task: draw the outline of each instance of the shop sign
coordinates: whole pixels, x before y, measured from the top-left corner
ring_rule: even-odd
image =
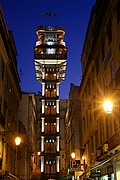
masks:
[[[71,163],[71,168],[76,168],[80,167],[80,160],[72,160]]]

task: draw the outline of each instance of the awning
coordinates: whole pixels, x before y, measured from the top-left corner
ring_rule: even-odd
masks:
[[[93,170],[100,167],[109,162],[112,158],[111,156],[110,158],[108,158],[98,163],[97,163],[89,168],[91,169],[89,170]]]
[[[0,172],[0,176],[3,178],[8,178],[14,180],[18,180],[20,179],[16,176],[6,171],[1,170],[3,171]]]
[[[18,180],[20,179],[16,176],[10,173],[7,173],[7,177],[10,177],[12,179]]]

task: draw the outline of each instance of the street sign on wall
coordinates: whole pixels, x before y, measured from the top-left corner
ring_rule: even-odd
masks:
[[[72,160],[71,163],[71,168],[80,168],[80,160]]]

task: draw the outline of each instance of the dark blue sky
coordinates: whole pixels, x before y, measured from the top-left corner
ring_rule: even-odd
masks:
[[[53,12],[57,14],[57,16],[50,19],[49,16],[46,20],[46,25],[53,25],[64,26],[66,32],[65,36],[65,40],[68,50],[68,57],[67,62],[66,77],[65,81],[61,83],[60,88],[60,99],[67,99],[69,95],[70,83],[72,83],[77,86],[80,85],[81,73],[81,66],[80,59],[84,41],[86,31],[91,11],[92,5],[95,4],[95,0],[37,0],[1,0],[2,7],[4,15],[8,29],[12,30],[17,50],[18,54],[17,61],[18,59],[18,70],[20,74],[20,69],[21,67],[23,76],[20,76],[21,80],[21,89],[24,91],[36,92],[41,91],[41,87],[40,83],[36,81],[36,77],[35,73],[33,48],[37,39],[37,36],[35,32],[37,26],[44,25],[44,17],[41,16],[41,13],[51,13]]]

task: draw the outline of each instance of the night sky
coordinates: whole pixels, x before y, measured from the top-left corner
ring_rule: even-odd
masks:
[[[35,32],[37,27],[41,25],[45,25],[45,20],[43,16],[40,15],[43,13],[56,13],[56,16],[51,17],[47,15],[46,21],[46,25],[59,26],[63,26],[66,32],[65,36],[65,40],[68,50],[68,55],[66,73],[66,77],[65,81],[61,83],[60,88],[60,99],[67,99],[69,95],[70,82],[79,87],[82,74],[81,73],[81,66],[80,59],[87,27],[91,11],[93,4],[95,4],[95,0],[37,0],[0,0],[5,19],[8,29],[12,31],[14,38],[18,54],[17,60],[18,62],[18,71],[20,76],[21,82],[20,84],[22,91],[33,92],[38,93],[36,92],[41,91],[41,87],[40,83],[36,81],[36,78],[34,64],[34,54],[33,49],[37,40],[37,36]]]

